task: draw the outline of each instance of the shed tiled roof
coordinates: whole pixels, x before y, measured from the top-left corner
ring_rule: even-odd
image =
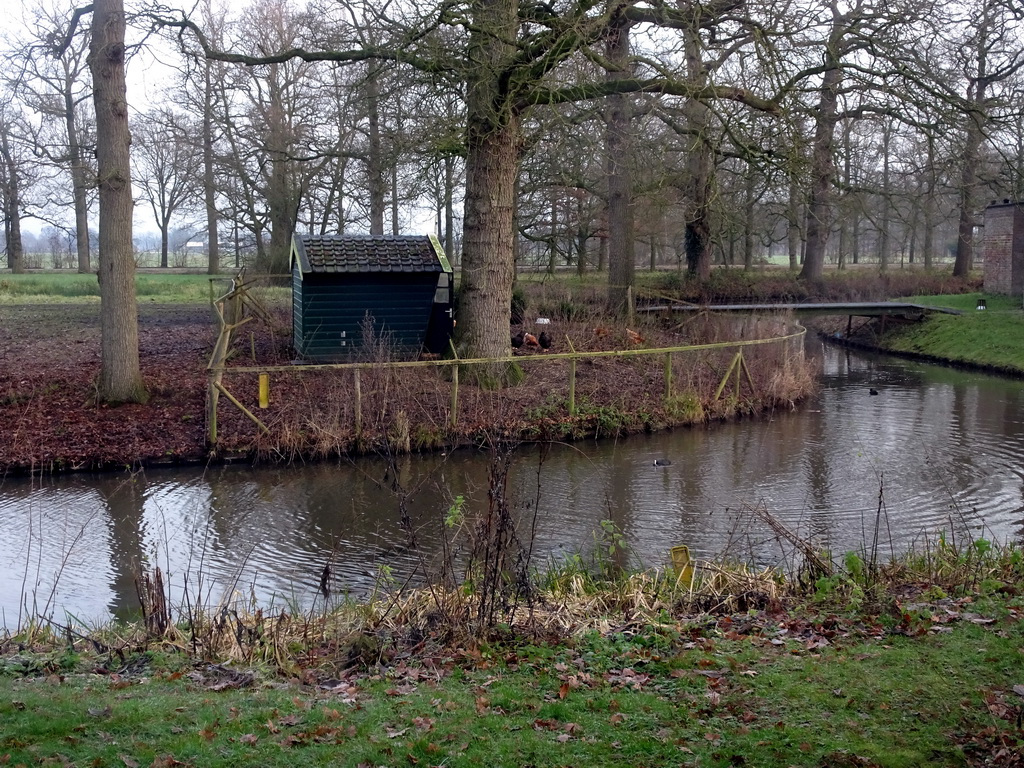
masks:
[[[430,236],[358,236],[340,235],[306,236],[295,235],[294,246],[303,272],[328,273],[407,272],[441,272],[443,268]]]

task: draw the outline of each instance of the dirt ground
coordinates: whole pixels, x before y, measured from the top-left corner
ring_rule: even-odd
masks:
[[[97,406],[91,402],[100,366],[99,303],[46,305],[0,305],[0,471],[48,471],[137,466],[140,462],[202,460],[205,454],[204,411],[206,379],[205,368],[216,336],[209,307],[140,304],[140,357],[143,376],[151,397],[146,405]]]

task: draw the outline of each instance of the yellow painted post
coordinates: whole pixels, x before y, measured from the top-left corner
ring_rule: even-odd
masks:
[[[676,574],[676,583],[692,587],[694,575],[694,570],[687,545],[682,545],[671,548],[670,552],[673,568]]]
[[[259,406],[262,410],[269,406],[269,373],[259,373]]]

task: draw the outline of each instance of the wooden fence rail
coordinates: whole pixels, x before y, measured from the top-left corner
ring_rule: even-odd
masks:
[[[570,415],[577,415],[576,387],[577,365],[579,361],[612,358],[636,358],[654,355],[664,356],[664,401],[669,403],[673,396],[673,356],[719,350],[737,350],[722,378],[712,399],[718,400],[734,377],[734,396],[739,397],[744,375],[749,388],[754,392],[754,382],[743,356],[743,350],[749,347],[782,344],[788,360],[790,347],[797,346],[807,332],[803,327],[794,324],[785,335],[768,338],[726,341],[673,347],[612,350],[585,352],[577,351],[567,336],[569,352],[492,358],[453,359],[421,361],[329,363],[302,365],[280,365],[226,366],[233,332],[252,317],[241,317],[245,307],[260,313],[260,308],[248,300],[244,281],[236,279],[231,291],[213,302],[220,325],[220,333],[208,366],[209,384],[207,424],[209,445],[217,444],[217,412],[220,394],[224,396],[265,434],[270,434],[270,428],[226,388],[223,377],[229,374],[259,374],[260,404],[264,407],[269,396],[271,375],[289,375],[319,371],[352,371],[353,419],[356,435],[363,431],[363,384],[360,372],[367,370],[450,369],[450,402],[447,423],[453,427],[458,423],[459,410],[460,369],[471,366],[516,363],[522,365],[541,365],[561,361],[569,362],[567,408]]]

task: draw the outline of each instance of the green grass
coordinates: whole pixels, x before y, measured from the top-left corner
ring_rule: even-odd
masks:
[[[963,363],[968,363],[1015,371],[1024,372],[1024,312],[1019,299],[1005,296],[991,296],[975,294],[909,297],[907,301],[962,310],[962,315],[932,315],[923,323],[887,334],[883,341],[883,346],[886,350],[923,354]],[[986,298],[987,310],[977,310],[977,300],[982,297]]]
[[[37,273],[18,275],[8,274],[0,275],[0,304],[82,303],[99,302],[99,286],[95,274],[61,273]],[[229,288],[229,277],[219,277],[212,279],[207,275],[193,274],[158,274],[140,273],[135,276],[137,298],[141,301],[153,301],[161,303],[177,303],[206,304],[210,302],[211,288],[218,297]],[[261,285],[257,292],[263,300],[277,301],[286,293],[290,294],[290,287],[269,288]]]
[[[99,286],[96,276],[92,274],[63,273],[59,274],[33,274],[15,275],[11,274],[0,276],[0,302],[7,303],[87,303],[99,300]],[[138,274],[135,279],[137,296],[141,299],[152,299],[169,303],[186,303],[209,302],[211,280],[205,275],[168,275]],[[215,291],[223,288],[225,283],[219,280],[214,283]]]
[[[652,632],[584,636],[568,646],[489,646],[428,660],[425,667],[396,664],[356,676],[334,690],[271,679],[249,688],[217,690],[218,677],[203,664],[189,674],[181,659],[130,659],[131,674],[74,674],[56,667],[30,676],[0,675],[0,764],[263,766],[359,765],[534,766],[817,766],[821,765],[940,766],[965,765],[961,744],[990,727],[1006,738],[1018,738],[1012,723],[999,719],[1001,705],[1011,715],[1018,700],[1011,687],[1023,679],[1022,628],[1003,606],[991,610],[1000,620],[984,627],[967,620],[946,625],[941,633],[871,637],[826,620],[765,626],[744,635],[727,622],[701,630],[682,624]]]

